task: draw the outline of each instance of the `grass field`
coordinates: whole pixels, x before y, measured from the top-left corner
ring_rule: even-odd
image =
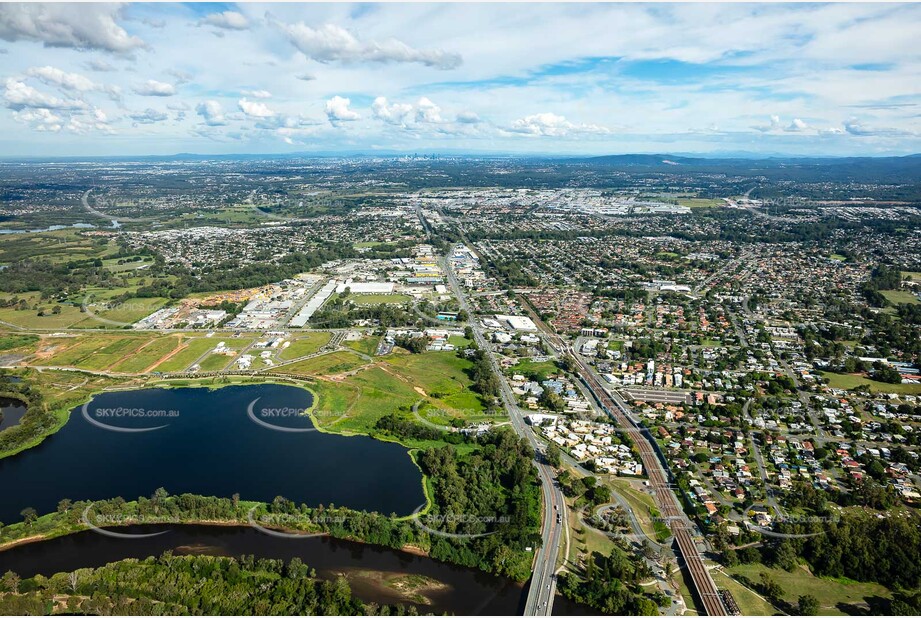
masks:
[[[383,304],[405,304],[412,300],[411,296],[403,294],[350,294],[347,298],[355,304],[361,306]]]
[[[770,616],[778,613],[778,611],[772,604],[757,593],[737,581],[720,570],[712,570],[711,574],[718,588],[730,591],[738,606],[743,616]]]
[[[413,404],[423,401],[420,410],[431,423],[446,425],[455,418],[467,421],[477,421],[487,418],[482,403],[477,395],[469,390],[470,381],[465,372],[470,365],[469,361],[458,357],[452,352],[428,352],[421,354],[397,353],[384,359],[369,363],[349,352],[342,351],[324,355],[285,367],[286,371],[320,378],[311,387],[317,394],[317,423],[328,429],[349,433],[371,433],[380,417],[395,413],[411,418]],[[338,374],[362,367],[351,375],[336,376],[332,380],[323,376]],[[487,417],[494,420],[504,420],[500,415]]]
[[[868,385],[873,392],[893,393],[902,394],[921,394],[921,384],[891,384],[872,380],[861,376],[848,374],[842,374],[827,372],[821,372],[822,376],[829,380],[829,387],[847,390],[863,385]]]
[[[88,316],[83,320],[74,325],[78,328],[98,328],[119,327],[104,320],[125,324],[132,324],[163,307],[170,301],[165,298],[155,297],[151,298],[133,298],[123,303],[112,304],[108,309],[106,305],[95,307],[91,304],[87,307],[102,320],[96,319],[92,316]]]
[[[518,363],[510,367],[509,371],[514,374],[521,374],[527,377],[533,374],[541,381],[545,380],[551,375],[557,374],[561,371],[552,360],[537,362],[532,361],[528,359],[520,359]]]
[[[38,336],[7,333],[0,334],[0,352],[15,350],[23,352],[30,352],[34,350],[36,344],[39,340]]]
[[[915,294],[904,290],[881,290],[880,292],[891,304],[917,304],[921,303]]]
[[[178,349],[182,338],[175,336],[167,336],[153,339],[141,346],[137,351],[118,363],[112,366],[113,371],[132,373],[144,372],[170,353]]]
[[[725,202],[720,199],[716,199],[692,197],[677,197],[678,205],[693,208],[710,208],[722,206]]]
[[[286,348],[279,353],[279,358],[283,360],[289,360],[317,352],[321,347],[329,342],[332,335],[328,332],[309,332],[299,336]]]
[[[191,339],[183,337],[181,350],[158,365],[153,370],[159,372],[176,372],[185,370],[196,360],[206,352],[214,347],[217,342],[214,338],[197,337]]]
[[[49,358],[38,361],[34,364],[63,367],[74,367],[93,370],[103,370],[124,360],[152,338],[148,335],[114,335],[93,333],[88,335],[75,338],[55,338],[50,341],[67,349],[60,349]]]
[[[199,364],[199,371],[203,372],[216,371],[222,370],[237,358],[236,356],[231,356],[223,354],[216,354],[212,353],[205,357]]]
[[[42,301],[38,292],[18,294],[0,294],[0,298],[7,300],[14,298],[25,300],[30,307],[39,306],[44,311],[45,315],[39,317],[37,309],[31,309],[21,310],[11,307],[0,308],[0,320],[26,329],[54,329],[67,328],[86,319],[87,315],[81,311],[79,306]],[[56,305],[60,307],[60,313],[56,314],[51,313]]]
[[[731,575],[742,575],[755,582],[759,581],[762,573],[767,573],[784,591],[783,599],[795,606],[799,596],[809,594],[816,597],[820,604],[820,614],[831,615],[844,615],[855,613],[853,608],[849,611],[848,605],[865,606],[865,598],[872,597],[890,598],[891,594],[884,586],[872,583],[864,583],[843,579],[817,577],[802,565],[791,572],[758,564],[747,564],[725,569]]]
[[[380,336],[365,336],[358,340],[347,340],[343,342],[343,345],[351,349],[369,356],[373,356],[376,352],[380,340]]]
[[[329,354],[325,354],[289,365],[284,367],[285,372],[308,376],[333,374],[346,372],[362,366],[366,363],[362,358],[350,352],[344,351],[337,351]]]

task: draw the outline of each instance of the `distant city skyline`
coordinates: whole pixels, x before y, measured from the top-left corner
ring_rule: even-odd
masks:
[[[921,153],[921,6],[907,4],[220,4],[0,4],[0,157],[279,153],[429,152],[586,155],[648,152],[815,156],[876,156]]]

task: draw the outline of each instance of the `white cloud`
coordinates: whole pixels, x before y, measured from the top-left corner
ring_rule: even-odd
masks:
[[[41,92],[19,80],[12,78],[8,78],[5,83],[4,99],[8,108],[18,110],[29,108],[58,109],[80,109],[86,107],[85,102],[78,100],[65,100]]]
[[[397,103],[389,104],[385,97],[380,96],[375,99],[372,105],[372,110],[374,117],[387,123],[401,126],[405,126],[406,119],[413,110],[412,104],[403,104]]]
[[[416,122],[421,123],[431,123],[435,124],[443,122],[441,115],[441,108],[429,99],[425,97],[421,97],[417,103],[416,118]]]
[[[915,135],[912,132],[896,128],[871,126],[856,118],[851,118],[844,122],[844,130],[851,135],[861,137],[879,136],[888,137],[893,137]]]
[[[162,97],[173,96],[177,93],[175,87],[171,84],[151,79],[142,84],[138,85],[133,88],[134,92],[143,96],[151,96]]]
[[[275,112],[269,108],[266,104],[259,102],[249,101],[245,98],[238,101],[239,109],[245,113],[248,117],[263,118],[269,118],[275,115]]]
[[[335,126],[340,122],[354,121],[359,119],[360,115],[349,108],[351,103],[350,99],[341,97],[337,95],[333,97],[326,102],[325,108],[328,120]]]
[[[219,13],[214,13],[207,16],[200,21],[198,25],[208,25],[224,29],[233,30],[244,30],[249,28],[250,24],[246,17],[239,12],[231,11],[226,11]]]
[[[798,118],[794,118],[789,126],[785,130],[788,132],[800,132],[805,130],[809,128],[806,122]]]
[[[146,45],[140,38],[128,34],[116,21],[122,10],[122,6],[117,4],[16,3],[0,3],[0,38],[9,41],[27,40],[41,42],[48,47],[68,47],[83,50],[100,50],[119,53],[127,53]]]
[[[222,126],[227,124],[221,104],[213,100],[207,100],[196,106],[196,111],[198,115],[202,117],[206,125],[211,126]]]
[[[15,120],[28,124],[35,130],[45,132],[59,132],[63,126],[63,120],[61,117],[47,109],[25,109],[12,112]]]
[[[168,115],[164,112],[159,111],[149,108],[148,107],[145,111],[128,115],[135,123],[146,124],[151,124],[164,121],[168,119]]]
[[[506,132],[536,136],[564,137],[572,134],[606,134],[611,132],[604,126],[589,124],[576,124],[569,121],[563,116],[547,112],[527,116],[513,122],[511,126],[506,129]]]
[[[476,124],[481,122],[480,117],[475,112],[471,111],[464,111],[456,114],[456,122],[464,124]]]
[[[60,69],[50,66],[34,67],[27,70],[26,74],[36,78],[45,83],[51,85],[55,85],[65,89],[74,91],[85,92],[98,89],[100,87],[91,80],[77,73],[68,73]]]
[[[317,79],[315,75],[307,73],[303,73],[296,76],[297,79],[303,81],[313,81]]]
[[[99,59],[94,59],[85,63],[86,68],[93,71],[100,72],[113,72],[119,70],[109,63],[103,60]]]
[[[252,91],[243,91],[243,94],[259,99],[267,99],[272,97],[272,93],[266,90],[256,90]]]
[[[287,24],[275,21],[275,25],[282,31],[291,43],[307,57],[323,63],[335,62],[350,63],[364,62],[397,63],[419,63],[427,66],[445,70],[458,68],[462,61],[460,55],[439,50],[418,50],[396,39],[391,38],[383,41],[362,41],[344,28],[333,24],[326,24],[317,28],[313,28],[303,23]]]

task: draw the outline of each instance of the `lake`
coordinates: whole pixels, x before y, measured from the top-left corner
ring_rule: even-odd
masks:
[[[0,398],[0,431],[18,424],[26,412],[27,408],[22,401],[8,398]]]
[[[333,579],[341,574],[348,579],[355,595],[367,603],[416,605],[420,613],[471,615],[521,615],[527,588],[517,582],[400,551],[325,537],[286,539],[266,535],[253,528],[194,525],[145,525],[118,528],[119,532],[143,534],[169,530],[160,536],[128,539],[110,537],[88,531],[37,543],[26,544],[0,552],[0,573],[11,570],[24,577],[99,566],[122,559],[156,556],[169,549],[176,554],[204,554],[236,557],[244,554],[287,560],[297,556],[316,571],[319,577]],[[594,613],[557,595],[554,607],[554,615],[586,615]],[[399,590],[401,583],[413,580],[411,576],[424,576],[428,585],[408,592],[421,596],[414,598]]]
[[[21,511],[30,506],[42,514],[54,511],[60,499],[95,500],[120,496],[128,500],[150,495],[160,486],[173,494],[188,493],[224,497],[237,493],[245,500],[270,501],[280,495],[298,503],[346,506],[354,509],[407,515],[425,502],[420,472],[403,446],[362,436],[348,437],[315,431],[309,417],[299,413],[313,404],[311,392],[292,386],[264,384],[209,388],[150,389],[99,394],[84,408],[75,408],[65,426],[40,445],[0,461],[0,521],[10,523],[21,520]]]

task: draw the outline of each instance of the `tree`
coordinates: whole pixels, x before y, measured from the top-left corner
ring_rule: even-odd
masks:
[[[799,615],[810,616],[818,615],[820,607],[818,599],[811,595],[804,595],[799,597],[797,605]]]
[[[32,524],[38,517],[37,511],[31,507],[27,507],[21,511],[21,515],[26,525],[31,527]]]
[[[546,457],[549,464],[555,468],[560,467],[561,463],[561,451],[559,447],[556,443],[551,442],[548,446],[546,450]]]
[[[19,586],[21,579],[18,574],[10,570],[8,570],[0,579],[0,588],[7,592],[18,594]]]

